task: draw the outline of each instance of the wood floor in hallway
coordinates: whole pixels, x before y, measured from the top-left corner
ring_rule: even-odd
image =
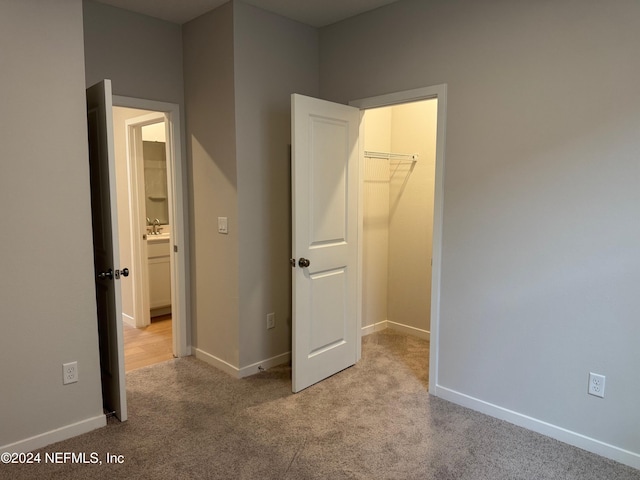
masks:
[[[170,315],[163,316],[154,318],[149,326],[139,329],[124,324],[124,330],[125,368],[126,372],[157,363],[173,358],[172,343],[172,324]]]

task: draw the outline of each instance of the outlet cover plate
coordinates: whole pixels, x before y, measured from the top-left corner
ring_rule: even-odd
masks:
[[[71,362],[69,363],[63,364],[63,383],[64,385],[78,382],[78,371],[77,362]]]
[[[588,393],[595,396],[599,397],[604,398],[605,386],[605,377],[606,376],[590,372],[589,375],[589,380]]]
[[[267,314],[267,329],[271,329],[275,328],[275,313],[271,313]]]

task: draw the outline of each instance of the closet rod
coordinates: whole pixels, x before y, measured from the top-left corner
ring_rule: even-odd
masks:
[[[385,159],[392,160],[390,159],[404,160],[416,162],[418,158],[418,154],[406,154],[386,152],[365,151],[364,156],[368,158],[376,158]]]

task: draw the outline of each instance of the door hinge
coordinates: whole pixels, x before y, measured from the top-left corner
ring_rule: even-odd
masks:
[[[176,245],[174,245],[173,248],[174,253],[177,253],[178,251],[178,246]]]

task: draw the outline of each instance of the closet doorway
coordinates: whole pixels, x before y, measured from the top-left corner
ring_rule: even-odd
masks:
[[[398,94],[351,102],[362,109],[361,135],[362,164],[361,173],[362,207],[361,282],[362,301],[361,320],[361,335],[365,336],[382,330],[419,339],[427,345],[420,370],[428,382],[430,391],[436,384],[434,363],[429,359],[437,359],[437,342],[432,342],[434,326],[437,332],[441,246],[442,183],[445,99],[446,90],[444,86],[405,92],[405,98]]]

